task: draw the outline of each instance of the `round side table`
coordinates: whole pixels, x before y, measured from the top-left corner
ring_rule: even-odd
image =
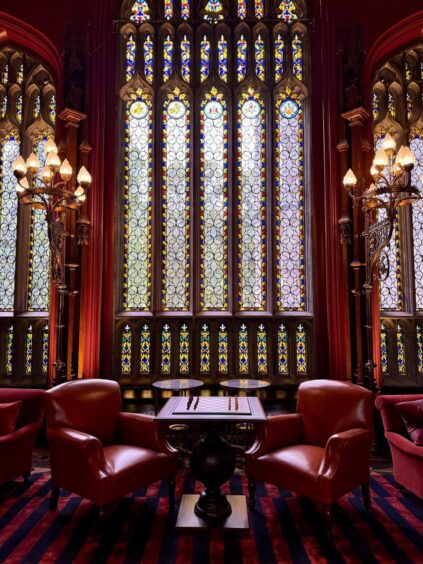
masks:
[[[155,413],[157,416],[158,408],[158,398],[160,391],[166,391],[179,392],[180,395],[188,395],[190,391],[199,388],[203,386],[203,382],[199,380],[195,379],[185,378],[172,378],[174,379],[162,380],[158,380],[152,384],[154,390],[155,400]]]
[[[252,395],[256,395],[257,391],[260,396],[260,392],[264,389],[267,388],[271,385],[269,381],[256,379],[228,379],[220,382],[220,386],[228,392],[231,390],[239,392],[240,391],[244,391]]]

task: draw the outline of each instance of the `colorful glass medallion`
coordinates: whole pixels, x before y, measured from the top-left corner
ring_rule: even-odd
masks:
[[[297,373],[307,373],[307,336],[304,328],[302,324],[300,324],[297,329],[296,336],[296,346],[297,368]]]
[[[405,346],[404,333],[402,327],[398,324],[397,333],[397,357],[398,373],[404,375],[406,372]]]
[[[228,80],[228,57],[227,42],[224,36],[222,35],[218,42],[218,68],[219,76],[222,81],[227,82]]]
[[[179,100],[175,100],[171,102],[170,102],[168,106],[167,112],[168,116],[172,119],[178,120],[184,117],[185,113],[186,113],[187,109],[184,103]]]
[[[383,374],[388,374],[388,336],[386,327],[383,323],[381,326],[380,343],[381,366],[381,370]]]
[[[299,111],[299,107],[298,105],[294,100],[290,99],[286,99],[281,103],[279,107],[279,111],[282,117],[287,119],[291,119],[296,117]]]
[[[43,330],[42,339],[42,371],[43,375],[48,373],[49,353],[49,327],[50,326],[46,325]]]
[[[190,0],[181,0],[181,18],[185,20],[189,19],[190,15]]]
[[[285,58],[285,41],[280,33],[275,40],[275,83],[279,82],[282,78],[284,72]]]
[[[264,17],[264,0],[255,0],[254,4],[255,6],[255,14],[256,18],[261,19]]]
[[[171,335],[169,326],[167,324],[163,326],[161,334],[161,373],[165,374],[169,374],[171,370]]]
[[[206,36],[204,36],[201,42],[200,51],[201,49],[200,56],[200,79],[202,83],[208,78],[210,71],[210,42]]]
[[[11,373],[12,375],[13,363],[13,339],[14,331],[13,326],[10,326],[7,332],[6,356],[6,374],[10,375]]]
[[[55,124],[56,122],[56,95],[52,94],[49,99],[48,106],[49,116],[52,123]]]
[[[179,369],[180,373],[184,373],[184,374],[189,372],[189,333],[187,325],[183,324],[180,331],[179,344]]]
[[[141,330],[140,339],[140,374],[150,374],[150,367],[151,345],[151,335],[150,330],[148,325],[144,325]]]
[[[243,105],[242,106],[242,113],[244,117],[250,120],[252,120],[256,118],[260,115],[261,109],[262,109],[260,104],[257,100],[253,99],[248,99],[250,100],[245,101]]]
[[[185,35],[181,43],[181,74],[184,81],[188,83],[190,82],[191,61],[190,52],[190,42]]]
[[[143,50],[144,48],[144,74],[147,81],[151,84],[153,83],[154,75],[154,44],[152,40],[150,35],[147,35],[144,41]]]
[[[267,333],[265,328],[263,324],[258,327],[257,334],[257,367],[258,373],[263,374],[267,374],[268,370],[267,361]]]
[[[40,114],[41,108],[41,106],[40,95],[37,95],[34,100],[33,111],[33,118],[34,120],[38,118]]]
[[[132,354],[132,331],[131,327],[127,324],[124,328],[122,333],[121,342],[121,374],[131,374]]]
[[[242,34],[237,43],[237,75],[238,83],[245,79],[247,72],[247,42]]]
[[[296,33],[293,38],[292,43],[293,71],[296,78],[301,81],[303,80],[303,56],[302,37]]]
[[[171,19],[173,16],[173,8],[174,10],[173,4],[173,0],[164,0],[164,11],[165,19]]]
[[[249,355],[248,334],[248,330],[246,324],[242,324],[239,331],[239,373],[244,374],[248,374],[249,370]]]
[[[23,113],[23,98],[21,94],[19,94],[16,99],[16,118],[19,123],[22,123]]]
[[[25,371],[26,375],[32,374],[33,362],[33,331],[32,326],[29,326],[26,332],[25,341]]]
[[[172,38],[168,35],[164,42],[163,65],[163,81],[166,82],[170,77],[173,71],[173,52],[174,44]]]
[[[277,343],[278,365],[278,372],[281,374],[288,374],[288,334],[285,325],[281,324],[279,327],[277,337]]]
[[[204,324],[201,329],[200,338],[200,373],[210,373],[210,330],[207,324]]]
[[[219,328],[218,337],[218,370],[220,374],[228,374],[228,332],[226,327],[223,323]]]
[[[125,176],[124,237],[124,276],[123,299],[125,311],[149,311],[151,307],[151,280],[152,258],[151,254],[152,242],[151,238],[152,206],[153,143],[153,131],[152,102],[139,89],[137,98],[128,102],[125,127]]]
[[[418,372],[421,373],[423,372],[423,336],[422,327],[419,325],[417,325],[417,364]]]
[[[131,20],[139,24],[150,19],[151,18],[150,9],[149,4],[148,6],[147,0],[136,0],[133,5],[131,11],[132,13],[130,17]]]
[[[238,0],[238,8],[237,10],[238,18],[243,19],[245,19],[247,15],[247,5],[246,0]]]
[[[135,73],[136,55],[136,44],[134,35],[130,34],[127,41],[126,50],[126,83],[133,77]]]
[[[296,6],[294,0],[282,0],[279,5],[277,17],[289,23],[298,19],[296,12]]]
[[[224,110],[224,109],[221,103],[215,100],[211,100],[205,104],[204,111],[204,115],[206,119],[209,119],[213,121],[221,118],[223,114]]]
[[[204,19],[214,21],[223,19],[223,7],[220,0],[209,0],[204,10]]]
[[[264,41],[259,34],[255,42],[255,69],[257,77],[264,82],[265,80],[265,52]]]

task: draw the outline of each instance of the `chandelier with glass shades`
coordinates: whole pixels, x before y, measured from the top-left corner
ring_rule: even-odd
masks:
[[[86,202],[86,193],[92,181],[91,175],[83,165],[80,170],[75,180],[71,165],[67,159],[61,162],[56,144],[51,138],[45,145],[45,166],[41,165],[37,156],[33,152],[26,161],[21,155],[13,164],[13,172],[18,181],[16,188],[16,192],[21,204],[44,211],[48,229],[48,235],[51,258],[51,277],[58,292],[58,300],[56,330],[56,359],[53,365],[55,369],[53,383],[58,384],[66,378],[65,364],[61,359],[61,350],[63,322],[64,299],[69,293],[67,288],[65,270],[65,240],[68,235],[66,226],[68,215],[76,212]]]

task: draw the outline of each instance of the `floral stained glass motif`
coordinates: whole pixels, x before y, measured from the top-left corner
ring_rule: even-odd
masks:
[[[151,308],[151,244],[152,200],[153,134],[152,101],[139,90],[134,98],[127,103],[125,126],[125,180],[124,221],[124,247],[125,251],[124,272],[124,310],[147,311]]]
[[[13,311],[14,307],[15,274],[16,254],[16,240],[18,201],[15,190],[16,183],[16,179],[13,173],[13,163],[18,158],[20,151],[19,139],[12,134],[4,136],[0,146],[0,311]]]
[[[404,375],[406,372],[405,350],[404,333],[402,327],[398,324],[397,333],[397,357],[398,373]]]
[[[133,5],[131,11],[132,13],[130,17],[131,20],[139,24],[150,19],[151,18],[150,9],[149,4],[148,6],[147,0],[136,0]]]
[[[179,370],[181,374],[189,373],[189,354],[190,340],[188,328],[186,324],[183,324],[180,330],[179,341]]]
[[[280,19],[282,19],[288,23],[290,23],[298,19],[296,11],[296,6],[294,0],[282,0],[279,5],[277,17]]]
[[[372,101],[372,110],[373,120],[376,121],[379,119],[380,109],[380,103],[379,96],[377,92],[373,92]]]
[[[128,323],[124,328],[122,333],[121,340],[121,374],[131,374],[132,356],[132,330]]]
[[[249,339],[247,326],[244,324],[242,324],[239,331],[239,343],[238,341],[239,349],[239,374],[249,374],[249,346],[248,339]]]
[[[42,335],[42,371],[43,375],[48,373],[49,353],[49,326],[45,325]]]
[[[381,370],[383,374],[388,374],[388,336],[386,328],[383,323],[381,326],[380,344],[381,366]]]
[[[211,50],[210,42],[206,36],[204,36],[201,42],[200,49],[200,79],[203,83],[208,77],[210,73],[210,48]]]
[[[163,227],[162,250],[162,308],[166,311],[188,311],[190,301],[190,159],[191,129],[189,105],[185,95],[176,88],[168,97],[163,107],[163,139],[162,168],[163,172],[162,189],[162,217]]]
[[[200,373],[210,373],[210,330],[207,324],[204,324],[201,329],[200,338]]]
[[[24,65],[22,64],[18,67],[16,80],[17,84],[22,85],[22,84],[24,80]]]
[[[9,70],[9,66],[7,65],[4,66],[1,76],[2,84],[7,85],[8,81]]]
[[[144,74],[147,81],[151,84],[153,83],[154,75],[154,44],[150,35],[147,35],[144,41],[143,47],[144,55]]]
[[[173,4],[173,0],[164,0],[164,12],[165,18],[169,20],[170,19],[173,17],[173,12],[174,8]]]
[[[264,0],[255,0],[254,4],[255,6],[255,14],[256,18],[261,19],[263,19],[264,15]]]
[[[173,71],[173,57],[174,43],[172,38],[168,35],[164,41],[163,64],[163,82],[166,82],[170,77]]]
[[[204,19],[214,21],[223,20],[223,7],[220,0],[209,0],[205,7],[204,14]]]
[[[388,110],[391,115],[395,120],[396,117],[396,105],[395,98],[392,92],[391,91],[388,95]]]
[[[6,355],[6,374],[10,375],[11,373],[12,375],[13,365],[13,349],[14,331],[13,326],[10,326],[7,332]]]
[[[23,113],[23,98],[21,94],[19,94],[16,99],[16,117],[19,123],[22,123]]]
[[[414,259],[415,285],[415,298],[417,311],[423,311],[423,200],[414,201],[412,208]],[[416,163],[411,173],[411,181],[412,185],[419,189],[420,193],[423,193],[423,184],[422,180],[423,174],[423,132],[417,132],[410,141],[410,148],[413,152],[416,159]]]
[[[51,95],[49,100],[48,105],[49,116],[52,123],[53,124],[57,123],[56,122],[56,97],[53,93],[53,95]]]
[[[296,334],[296,346],[297,368],[297,373],[307,373],[307,336],[304,328],[302,324],[300,324],[297,329]]]
[[[218,338],[218,370],[220,374],[228,374],[228,331],[226,326],[223,324],[219,327]]]
[[[245,79],[247,72],[247,42],[242,34],[237,43],[237,75],[238,83]]]
[[[144,325],[141,330],[140,337],[140,374],[150,374],[151,343],[151,334],[148,325]]]
[[[264,82],[265,80],[265,50],[264,41],[259,34],[255,41],[255,71],[258,78]]]
[[[190,15],[190,0],[181,0],[181,18],[185,20],[189,19]]]
[[[247,15],[247,0],[238,0],[238,5],[237,12],[238,18],[243,19],[245,19]]]
[[[301,81],[303,80],[303,46],[302,37],[296,33],[293,38],[292,43],[293,71],[296,78]]]
[[[33,118],[34,120],[38,118],[40,114],[41,110],[41,104],[40,97],[41,96],[37,95],[34,100],[33,107]]]
[[[422,329],[420,325],[418,325],[417,328],[417,368],[419,373],[423,373],[423,334]]]
[[[126,83],[133,77],[135,73],[136,55],[136,44],[134,35],[130,34],[127,40],[126,51]]]
[[[276,210],[276,271],[277,307],[279,311],[304,311],[306,306],[305,285],[305,235],[304,230],[305,218],[304,199],[305,195],[304,178],[304,131],[302,102],[285,95],[278,100],[276,109],[277,117],[275,136],[276,164],[275,192]]]
[[[26,375],[31,375],[33,367],[33,331],[32,326],[29,326],[26,332],[25,339],[25,371]]]
[[[27,311],[47,312],[49,308],[50,286],[50,247],[48,237],[48,225],[46,219],[46,212],[42,209],[31,209],[31,222],[29,252],[29,266],[27,296]],[[48,140],[47,136],[43,135],[39,139],[35,141],[33,149],[41,165],[44,166],[45,162],[45,155],[44,148]]]
[[[258,93],[250,89],[239,98],[237,114],[238,128],[237,136],[238,156],[237,188],[238,192],[237,202],[238,254],[238,281],[239,285],[238,296],[240,310],[262,311],[266,308],[267,262],[266,216],[266,127],[264,102]]]
[[[279,82],[282,78],[284,72],[285,58],[285,42],[282,35],[280,33],[275,39],[275,83]]]
[[[278,364],[278,372],[281,374],[288,374],[288,334],[285,325],[281,324],[279,327],[277,337],[277,342]]]
[[[265,328],[262,323],[258,328],[257,333],[257,365],[258,373],[263,374],[267,374],[268,370],[267,359],[267,333]]]
[[[3,96],[0,103],[0,119],[2,119],[5,117],[7,110],[8,99],[6,95],[3,95]]]
[[[412,98],[410,92],[407,92],[406,97],[407,117],[408,120],[411,121],[413,117],[413,106],[414,106]]]
[[[228,51],[227,42],[224,36],[222,35],[218,42],[218,70],[220,79],[225,82],[228,82]]]
[[[163,326],[161,333],[161,374],[169,374],[171,370],[171,334],[169,326],[167,324]]]
[[[191,63],[190,46],[190,42],[185,35],[181,43],[181,74],[184,81],[188,83],[190,82]]]
[[[228,116],[225,98],[214,89],[204,97],[201,105],[200,120],[200,160],[201,164],[200,191],[200,253],[200,306],[202,311],[212,310],[217,311],[227,310],[228,304]]]

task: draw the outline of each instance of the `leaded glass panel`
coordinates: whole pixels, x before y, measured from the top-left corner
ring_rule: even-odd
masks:
[[[42,338],[42,371],[43,375],[48,373],[49,353],[49,326],[45,325],[43,329]]]
[[[297,327],[296,338],[296,344],[297,366],[297,373],[307,373],[307,335],[303,325],[301,324]]]
[[[25,371],[26,375],[31,375],[33,367],[33,331],[32,326],[29,326],[26,332],[25,343]]]
[[[239,374],[249,374],[249,340],[248,329],[246,325],[242,324],[239,330],[239,334],[238,341],[239,352],[238,356],[239,358]]]
[[[151,343],[151,333],[148,325],[144,325],[141,330],[140,339],[140,374],[150,374]]]
[[[237,74],[238,82],[244,80],[247,74],[247,42],[242,34],[237,43]]]
[[[281,374],[288,374],[288,334],[285,325],[281,324],[278,330],[277,341],[278,363],[278,372]]]
[[[397,331],[397,357],[398,373],[403,376],[406,372],[405,348],[404,332],[401,326],[398,324]]]
[[[127,324],[124,328],[122,332],[121,339],[121,374],[131,374],[132,358],[132,328]]]
[[[203,324],[201,329],[200,338],[200,373],[210,373],[210,353],[211,355],[210,346],[210,330],[207,324]]]
[[[275,39],[275,81],[278,82],[281,80],[284,72],[285,58],[285,42],[282,35],[278,33],[278,35]]]
[[[166,82],[170,77],[173,71],[173,57],[174,43],[172,38],[168,35],[164,41],[163,48],[163,82]]]
[[[267,353],[267,332],[265,326],[261,323],[257,331],[257,370],[259,374],[267,374],[268,370]]]
[[[185,35],[181,43],[181,73],[183,80],[189,83],[190,81],[191,65],[190,42]]]
[[[264,41],[259,34],[255,42],[255,71],[258,78],[264,82],[265,80],[265,48]]]
[[[413,236],[414,258],[415,286],[416,311],[423,311],[423,200],[421,199],[416,202],[412,205],[413,221]],[[410,143],[410,149],[414,152],[416,159],[416,165],[412,172],[412,185],[416,187],[423,193],[423,185],[422,181],[423,175],[423,134],[416,134]]]
[[[143,47],[144,53],[144,74],[147,81],[151,84],[153,83],[154,75],[154,67],[155,69],[154,60],[154,44],[150,35],[147,35],[144,41]]]
[[[381,370],[383,374],[388,373],[388,336],[386,327],[383,323],[381,326],[380,350],[381,360]]]
[[[170,328],[167,324],[163,326],[161,333],[161,374],[170,374],[171,368],[171,350],[172,342]]]
[[[190,337],[187,325],[183,324],[180,330],[179,341],[179,370],[181,374],[185,374],[189,373],[189,355],[190,341]]]
[[[132,13],[130,17],[131,20],[139,24],[150,19],[151,17],[151,13],[150,8],[146,0],[136,0],[132,7]]]
[[[7,333],[6,354],[6,374],[10,375],[11,373],[12,375],[13,365],[13,359],[14,337],[14,330],[13,326],[10,326]]]
[[[228,358],[228,349],[229,345],[228,340],[228,331],[226,326],[223,324],[219,327],[218,338],[218,370],[220,374],[227,374],[228,372],[229,361]]]
[[[220,79],[225,82],[228,82],[228,49],[227,42],[224,36],[222,35],[218,43],[218,70]]]
[[[210,42],[206,36],[204,36],[201,42],[200,50],[201,48],[200,57],[200,76],[201,82],[204,82],[208,77],[210,73],[210,51],[211,49]]]
[[[136,44],[134,35],[130,34],[127,41],[126,60],[126,81],[129,81],[133,77],[135,73],[136,59]]]
[[[296,6],[294,0],[282,0],[279,4],[278,12],[277,17],[289,23],[298,19],[296,11]]]

